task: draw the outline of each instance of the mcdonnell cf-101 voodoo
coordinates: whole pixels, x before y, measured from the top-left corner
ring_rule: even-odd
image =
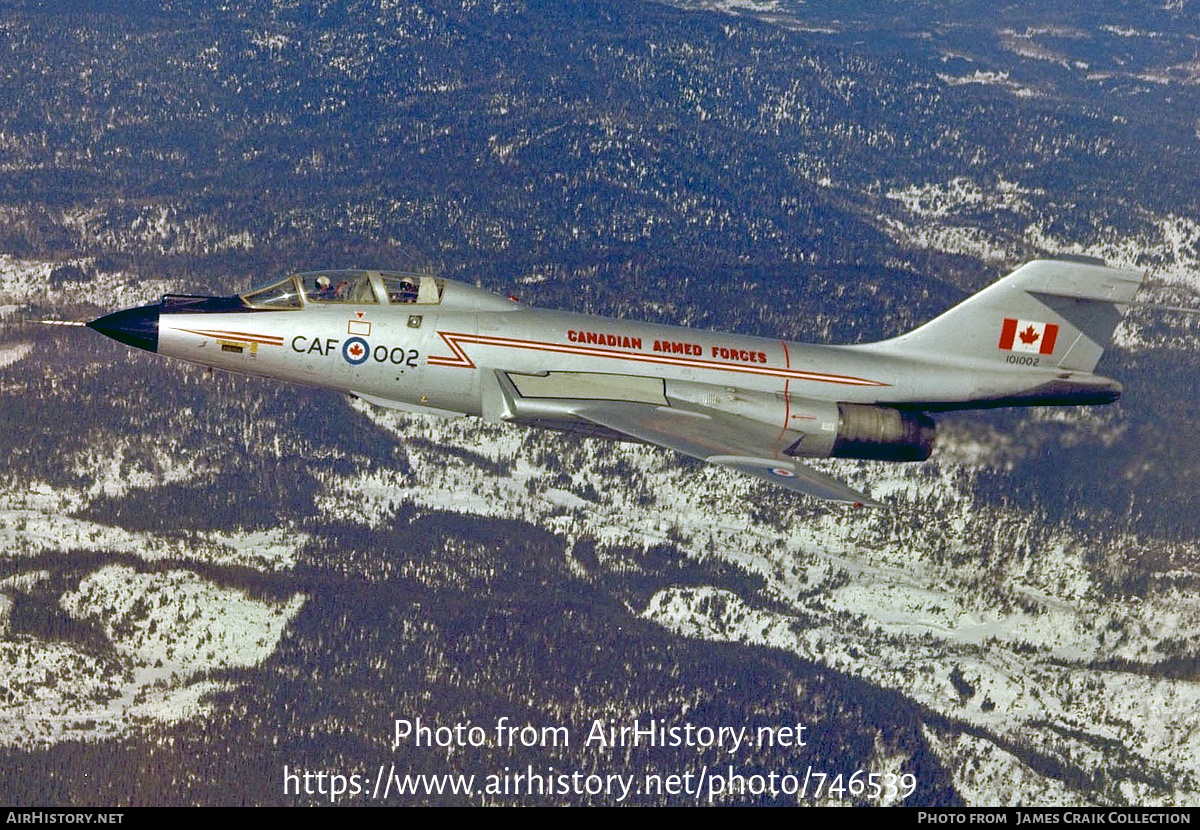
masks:
[[[131,346],[212,367],[331,388],[388,408],[449,416],[461,415],[654,444],[821,499],[869,506],[878,502],[798,460],[829,457],[909,461],[928,459],[936,434],[931,412],[1006,406],[1102,404],[1118,399],[1121,384],[1093,372],[1141,282],[1140,275],[1088,263],[1042,260],[1027,264],[923,326],[893,339],[858,345],[813,345],[539,309],[464,284],[432,276],[372,270],[332,270],[301,273],[231,298],[165,295],[160,303],[111,313],[87,325]]]

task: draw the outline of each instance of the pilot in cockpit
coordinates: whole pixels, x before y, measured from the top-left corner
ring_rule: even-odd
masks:
[[[322,274],[317,277],[315,281],[315,287],[314,298],[318,300],[325,300],[332,299],[333,295],[330,279],[327,275]]]
[[[415,303],[418,298],[419,290],[418,283],[414,280],[404,279],[397,282],[389,284],[389,301],[393,303]]]

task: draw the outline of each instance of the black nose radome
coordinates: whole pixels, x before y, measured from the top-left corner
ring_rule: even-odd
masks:
[[[155,304],[115,312],[92,321],[87,326],[113,339],[131,346],[157,353],[159,333],[159,305]]]

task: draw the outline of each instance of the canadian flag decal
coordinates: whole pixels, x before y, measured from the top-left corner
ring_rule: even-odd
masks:
[[[1013,351],[1048,355],[1053,353],[1059,329],[1057,324],[1005,318],[1003,324],[998,348]]]

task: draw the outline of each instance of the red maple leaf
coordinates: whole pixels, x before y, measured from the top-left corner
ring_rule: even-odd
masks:
[[[1039,334],[1031,324],[1030,326],[1019,334],[1022,343],[1027,344],[1032,344],[1039,338]]]
[[[350,353],[356,357],[362,353],[362,349],[360,345],[355,344],[350,347]]]

